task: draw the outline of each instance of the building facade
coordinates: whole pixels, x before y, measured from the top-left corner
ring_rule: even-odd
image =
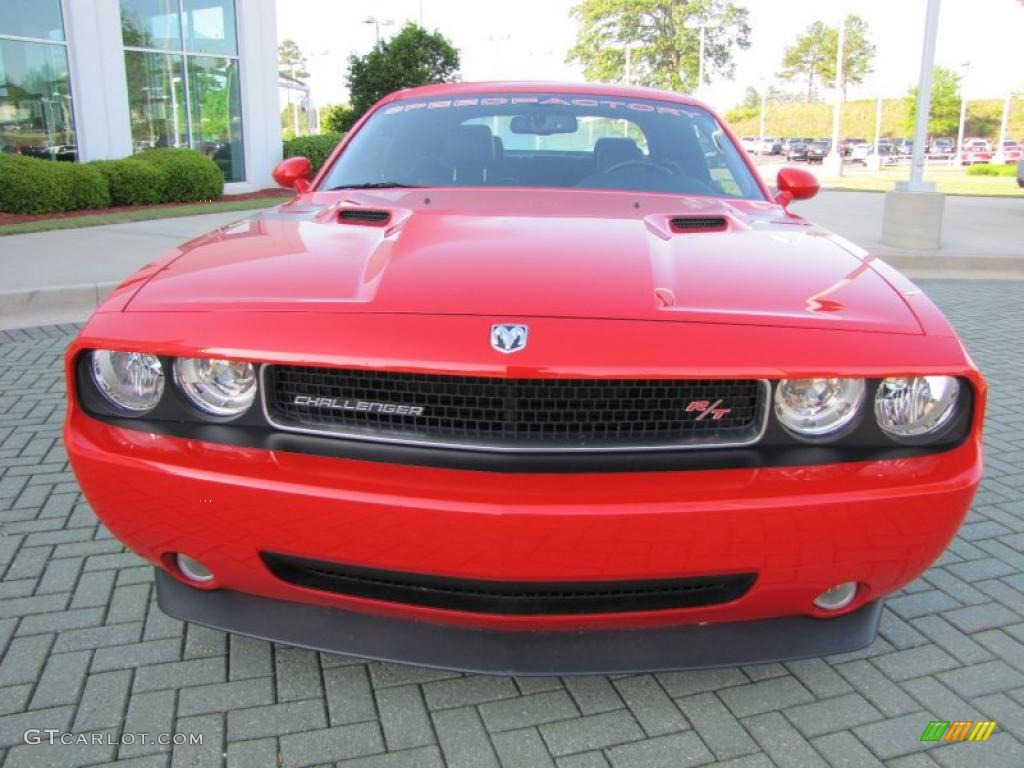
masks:
[[[241,192],[273,186],[271,170],[281,157],[275,0],[0,0],[0,150],[60,161],[120,158],[153,147],[191,147],[211,157],[224,172],[227,192]]]

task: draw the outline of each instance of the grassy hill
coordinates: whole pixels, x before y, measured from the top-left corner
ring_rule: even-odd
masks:
[[[827,137],[831,135],[833,106],[829,104],[768,104],[766,108],[765,135],[784,137],[795,136],[812,137]],[[982,137],[994,141],[998,139],[1003,104],[1003,100],[980,100],[969,102],[965,135],[969,137]],[[876,116],[876,100],[857,100],[845,102],[842,109],[841,136],[873,140]],[[887,99],[883,102],[882,137],[909,137],[911,133],[907,126],[907,103],[905,99]],[[760,108],[739,107],[726,113],[726,120],[738,135],[759,135]],[[1015,98],[1011,103],[1007,137],[1024,140],[1024,98]]]

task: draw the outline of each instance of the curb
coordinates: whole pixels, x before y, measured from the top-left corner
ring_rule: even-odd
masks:
[[[121,282],[105,282],[0,292],[0,328],[10,328],[19,326],[18,318],[32,319],[51,316],[87,318],[105,297],[118,286]]]

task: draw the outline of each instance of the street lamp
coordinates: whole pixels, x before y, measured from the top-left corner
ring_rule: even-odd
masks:
[[[619,42],[609,43],[608,47],[619,50],[625,50],[625,79],[627,85],[632,85],[632,57],[631,52],[635,42],[629,41]]]
[[[394,25],[394,19],[379,19],[374,16],[370,16],[363,20],[362,23],[367,24],[373,24],[375,28],[376,41],[380,43],[380,26],[390,26]]]
[[[955,149],[956,154],[954,164],[957,165],[962,165],[962,148],[964,137],[967,107],[966,90],[966,80],[971,61],[965,61],[961,66],[962,73],[961,78],[961,105],[958,132],[957,141]]]
[[[993,164],[1005,164],[1006,160],[1004,151],[1005,141],[1007,137],[1008,122],[1012,93],[1008,90],[1004,103],[1001,121],[998,144],[995,153],[992,158]]]
[[[759,140],[763,143],[765,135],[765,124],[766,102],[768,87],[768,83],[767,79],[762,77],[758,80],[760,87],[760,109],[759,132]],[[759,147],[759,151],[762,151]]]
[[[684,23],[684,27],[688,29],[699,29],[699,50],[698,73],[698,92],[702,89],[705,83],[704,74],[705,46],[705,30],[719,27],[722,23],[718,20],[706,19],[689,19]]]
[[[836,66],[835,89],[835,100],[833,112],[833,120],[831,144],[829,153],[823,160],[823,171],[829,175],[842,176],[843,164],[840,143],[841,117],[842,102],[843,66],[845,39],[845,19],[841,14],[839,25]]]

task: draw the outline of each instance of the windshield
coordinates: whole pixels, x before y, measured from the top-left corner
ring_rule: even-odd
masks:
[[[719,123],[702,108],[675,103],[641,99],[625,101],[584,95],[513,94],[468,96],[438,100],[402,100],[387,105],[375,112],[355,135],[325,177],[320,189],[398,186],[433,187],[530,187],[598,189],[765,199],[759,185]]]

